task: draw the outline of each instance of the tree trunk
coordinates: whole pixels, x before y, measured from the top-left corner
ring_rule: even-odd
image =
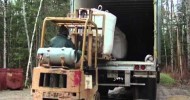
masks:
[[[190,0],[186,0],[186,25],[187,39],[187,45],[188,43],[187,48],[187,66],[189,70],[190,68],[190,33],[189,29],[190,27],[190,23],[189,18],[190,18],[188,13],[190,12],[188,12],[190,9],[189,5],[190,7]]]
[[[30,63],[31,59],[32,51],[34,38],[36,30],[37,23],[38,21],[39,13],[40,13],[43,1],[44,0],[41,0],[40,3],[40,4],[37,15],[35,21],[34,30],[33,28],[32,38],[30,44],[30,49],[28,62],[27,67],[26,76],[25,83],[25,87],[27,85],[28,77],[29,67],[31,67],[31,61]]]
[[[172,22],[169,17],[173,17],[169,15],[171,15],[171,13],[169,13],[169,2],[170,1],[166,0],[166,5],[167,17],[166,15],[167,19],[166,17],[167,21],[166,20],[167,28],[167,32],[169,33],[170,41],[170,60],[171,70],[173,73],[174,65],[174,59],[173,56],[174,58],[174,54],[173,50],[174,52],[173,45],[173,41],[172,28]],[[171,11],[172,11],[172,10],[171,9]],[[169,25],[170,25],[170,26],[169,27]]]
[[[182,62],[181,49],[180,35],[179,28],[179,24],[177,27],[177,53],[178,59],[179,63],[178,61],[180,72],[180,76],[181,78],[183,73]],[[177,20],[176,19],[177,23],[179,22],[178,18],[176,18]]]
[[[172,36],[173,32],[173,0],[171,0],[171,9],[170,7],[171,11],[170,16],[171,17],[170,22],[170,40],[171,54],[171,64],[172,70],[170,71],[174,72],[174,47],[173,34]],[[168,17],[169,17],[169,16],[168,15]]]
[[[25,7],[26,9],[26,4],[25,0],[22,0],[22,4],[23,14],[22,12],[24,23],[25,31],[27,39],[28,48],[28,52],[30,52],[30,39],[28,29],[27,21],[26,16],[26,12]],[[30,71],[31,75],[32,77],[32,67],[31,68],[30,66],[31,73]],[[32,66],[32,58],[31,60],[30,63],[31,61],[31,66]]]
[[[7,0],[4,0],[4,1],[3,5],[4,3],[3,9],[4,13],[3,11],[4,15],[3,19],[4,21],[4,51],[3,55],[4,53],[3,58],[3,63],[4,61],[3,66],[3,68],[6,68],[8,66],[6,65],[7,59],[7,50],[6,46],[7,40],[7,33],[6,28],[7,30],[7,26],[6,21],[7,23],[6,16],[7,18],[6,14],[7,10],[6,12]]]
[[[167,50],[166,41],[166,36],[165,35],[167,34],[163,34],[164,39],[163,37],[164,43],[164,52],[166,64],[165,62],[166,69],[168,66],[168,61],[167,56],[168,58],[167,54]]]
[[[12,56],[10,52],[11,51],[12,41],[12,23],[13,19],[11,14],[10,19],[10,23],[9,32],[9,36],[8,40],[9,38],[8,47],[8,52],[6,53],[10,54],[8,56],[8,62],[7,60],[8,64],[6,65],[11,66],[10,63],[12,59]],[[19,66],[20,66],[20,65],[19,64]]]
[[[30,50],[30,40],[28,31],[28,27],[26,19],[26,14],[25,7],[26,5],[25,0],[22,0],[23,4],[22,3],[23,14],[22,12],[23,16],[24,24],[26,36],[27,37],[28,51]]]

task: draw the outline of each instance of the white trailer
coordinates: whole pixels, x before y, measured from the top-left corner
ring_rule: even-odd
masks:
[[[102,10],[107,10],[112,14],[116,15],[117,19],[116,27],[117,26],[124,32],[127,39],[127,55],[122,59],[116,59],[106,60],[98,59],[98,75],[99,91],[101,96],[107,95],[109,89],[120,86],[133,91],[133,99],[141,99],[156,100],[156,92],[157,82],[159,82],[159,75],[160,53],[160,22],[161,0],[71,0],[71,11],[74,11],[74,9],[83,8],[97,8],[98,5],[102,5]],[[148,56],[151,60],[144,60]]]

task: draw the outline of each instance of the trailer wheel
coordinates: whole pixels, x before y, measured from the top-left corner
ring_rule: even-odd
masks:
[[[145,99],[152,100],[156,100],[156,96],[157,86],[157,82],[156,78],[149,78],[147,79],[138,79],[138,80],[139,83],[143,83],[144,81],[145,85],[146,86],[135,86],[134,89],[134,97],[133,95],[134,100],[137,99]]]
[[[103,97],[107,97],[108,96],[108,92],[109,88],[104,86],[99,86],[98,88],[98,92],[99,92],[101,99]]]
[[[161,68],[157,67],[157,83],[160,83],[160,69]]]
[[[157,83],[160,83],[160,71],[158,71],[157,74]]]
[[[100,92],[99,94],[98,90],[94,96],[94,100],[100,100]]]

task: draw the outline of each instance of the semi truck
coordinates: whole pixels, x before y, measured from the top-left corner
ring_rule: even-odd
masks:
[[[102,5],[101,9],[106,10],[112,14],[116,15],[117,19],[116,25],[125,35],[127,39],[127,55],[122,59],[120,59],[98,62],[98,75],[99,93],[103,96],[107,95],[109,89],[113,89],[115,87],[124,87],[129,90],[134,92],[132,93],[134,99],[143,99],[156,100],[156,94],[157,84],[160,78],[160,70],[159,66],[161,62],[160,53],[161,48],[160,46],[161,22],[160,24],[161,16],[161,0],[86,0],[71,0],[71,12],[78,8],[97,8],[98,5]],[[147,55],[152,55],[154,60],[151,62],[144,61]]]
[[[34,68],[33,72],[32,89],[33,98],[36,100],[100,100],[100,97],[103,98],[108,95],[108,91],[113,89],[116,87],[123,87],[128,91],[132,92],[132,97],[134,100],[141,99],[156,100],[156,94],[157,84],[159,81],[160,47],[160,12],[161,0],[86,0],[71,0],[71,14],[68,14],[68,17],[49,17],[45,18],[42,29],[41,42],[41,46],[37,54],[38,62],[38,66]],[[56,26],[65,25],[70,29],[70,38],[77,48],[77,50],[75,50],[68,48],[44,48],[44,40],[47,21],[53,22]],[[126,46],[127,54],[121,58],[114,57],[111,53],[115,46],[114,43],[114,34],[115,24],[124,34],[127,40]],[[79,48],[82,52],[80,67],[76,67],[75,63],[77,61],[76,52]],[[110,29],[110,25],[113,24],[111,31],[106,31]],[[95,9],[97,6],[100,13]],[[67,65],[74,66],[74,69],[70,67]],[[113,19],[107,18],[111,15]],[[106,14],[102,13],[106,10]],[[107,23],[105,19],[109,19]]]

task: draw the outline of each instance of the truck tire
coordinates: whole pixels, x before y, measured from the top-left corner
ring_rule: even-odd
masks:
[[[157,71],[157,83],[160,83],[160,71]]]
[[[100,86],[98,87],[98,91],[99,93],[101,98],[104,97],[108,97],[108,94],[109,88],[105,86]]]
[[[156,75],[157,79],[157,83],[160,83],[160,67],[157,67],[157,75],[156,73],[157,77]]]
[[[133,92],[134,95],[133,96],[134,100],[139,99],[155,100],[156,100],[156,96],[157,86],[157,82],[156,78],[148,78],[146,79],[137,79],[138,81],[138,83],[145,83],[145,86],[135,86],[133,91],[134,93]]]

